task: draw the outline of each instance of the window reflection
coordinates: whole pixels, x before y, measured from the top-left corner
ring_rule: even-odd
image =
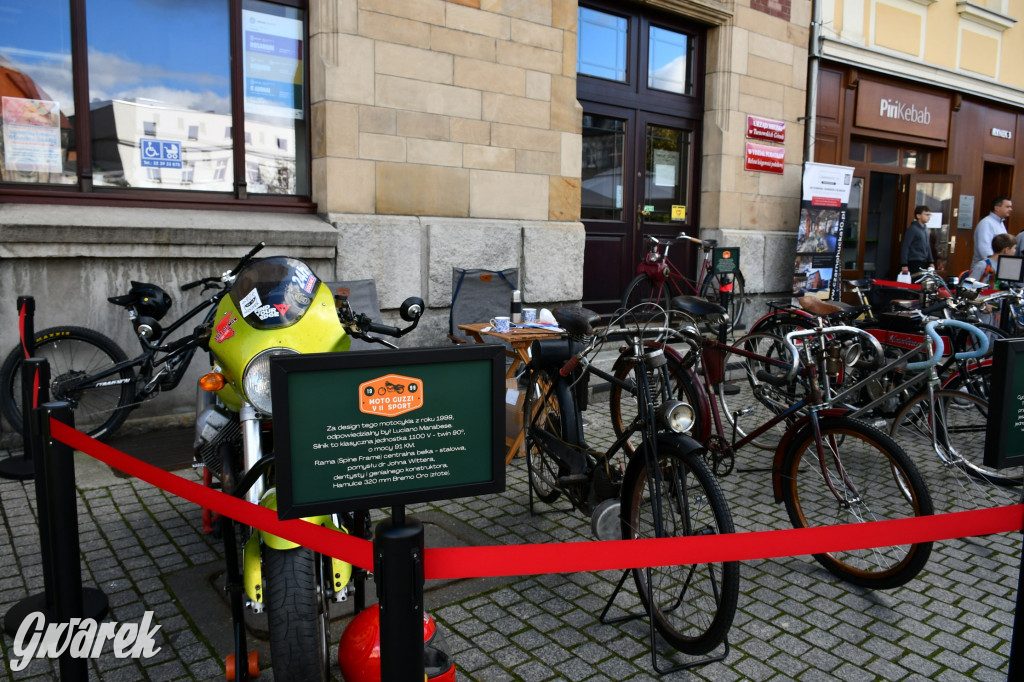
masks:
[[[623,165],[625,150],[626,121],[598,115],[584,114],[583,121],[581,214],[583,219],[621,220],[623,204]]]
[[[650,30],[649,44],[648,87],[680,94],[690,94],[691,87],[690,68],[690,41],[686,35],[652,26]]]
[[[228,4],[198,0],[183,0],[174,3],[89,0],[86,4],[87,34],[89,42],[89,89],[94,185],[103,186],[180,188],[224,192],[233,191],[230,171],[218,177],[219,162],[232,158],[232,140],[215,139],[208,133],[230,124],[230,70]],[[190,140],[193,128],[199,134]]]
[[[65,0],[39,0],[35,2],[6,3],[0,15],[0,99],[0,181],[23,183],[72,184],[77,182],[77,157],[72,130],[74,110],[72,85],[69,8]]]
[[[624,18],[608,14],[580,6],[578,16],[578,50],[577,73],[622,82],[626,82],[626,58],[628,39],[628,21]]]

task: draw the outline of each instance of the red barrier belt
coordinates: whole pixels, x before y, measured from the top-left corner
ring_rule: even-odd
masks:
[[[134,477],[201,506],[259,529],[300,544],[317,552],[345,560],[352,564],[369,570],[373,569],[372,546],[369,541],[358,538],[301,520],[279,521],[276,511],[257,505],[175,475],[123,453],[51,418],[50,422],[51,434],[56,439]]]
[[[622,569],[637,567],[762,559],[925,542],[1024,530],[1024,504],[904,519],[833,526],[694,537],[523,545],[425,549],[425,579],[444,579],[509,576]],[[372,548],[369,542],[302,521],[280,521],[275,512],[171,474],[114,449],[51,418],[51,433],[56,439],[107,464],[180,497],[257,528],[372,571]]]
[[[26,305],[23,305],[19,310],[19,335],[25,359],[31,358],[32,356],[25,338]],[[33,408],[38,407],[39,387],[39,372],[38,368],[34,374],[33,389],[32,395],[33,397]]]

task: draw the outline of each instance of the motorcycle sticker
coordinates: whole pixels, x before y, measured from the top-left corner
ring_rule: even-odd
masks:
[[[395,417],[419,408],[423,406],[423,383],[420,379],[399,375],[389,374],[359,385],[359,410],[364,413],[388,417]]]
[[[292,279],[298,286],[308,294],[312,294],[314,288],[317,282],[316,276],[305,266],[296,267]]]
[[[257,290],[253,289],[250,293],[241,300],[241,312],[243,317],[249,316],[253,311],[262,306],[262,302]]]
[[[272,318],[278,318],[281,314],[276,307],[269,305],[265,305],[258,308],[253,312],[262,320],[266,320]]]
[[[274,306],[281,315],[286,315],[288,310],[291,306],[287,304],[280,303],[274,304]]]
[[[215,342],[222,343],[226,340],[232,337],[235,333],[231,326],[237,321],[237,318],[232,316],[228,311],[216,326]]]

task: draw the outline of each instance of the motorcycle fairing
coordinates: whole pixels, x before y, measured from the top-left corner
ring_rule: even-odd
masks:
[[[255,329],[263,330],[288,327],[296,323],[311,306],[320,281],[301,260],[280,256],[257,261],[243,270],[229,292],[229,296],[246,323]]]

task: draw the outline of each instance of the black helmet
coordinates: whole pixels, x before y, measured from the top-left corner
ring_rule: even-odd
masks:
[[[132,281],[129,296],[131,300],[129,305],[135,309],[142,316],[147,316],[159,321],[167,313],[172,303],[171,297],[157,285]]]

